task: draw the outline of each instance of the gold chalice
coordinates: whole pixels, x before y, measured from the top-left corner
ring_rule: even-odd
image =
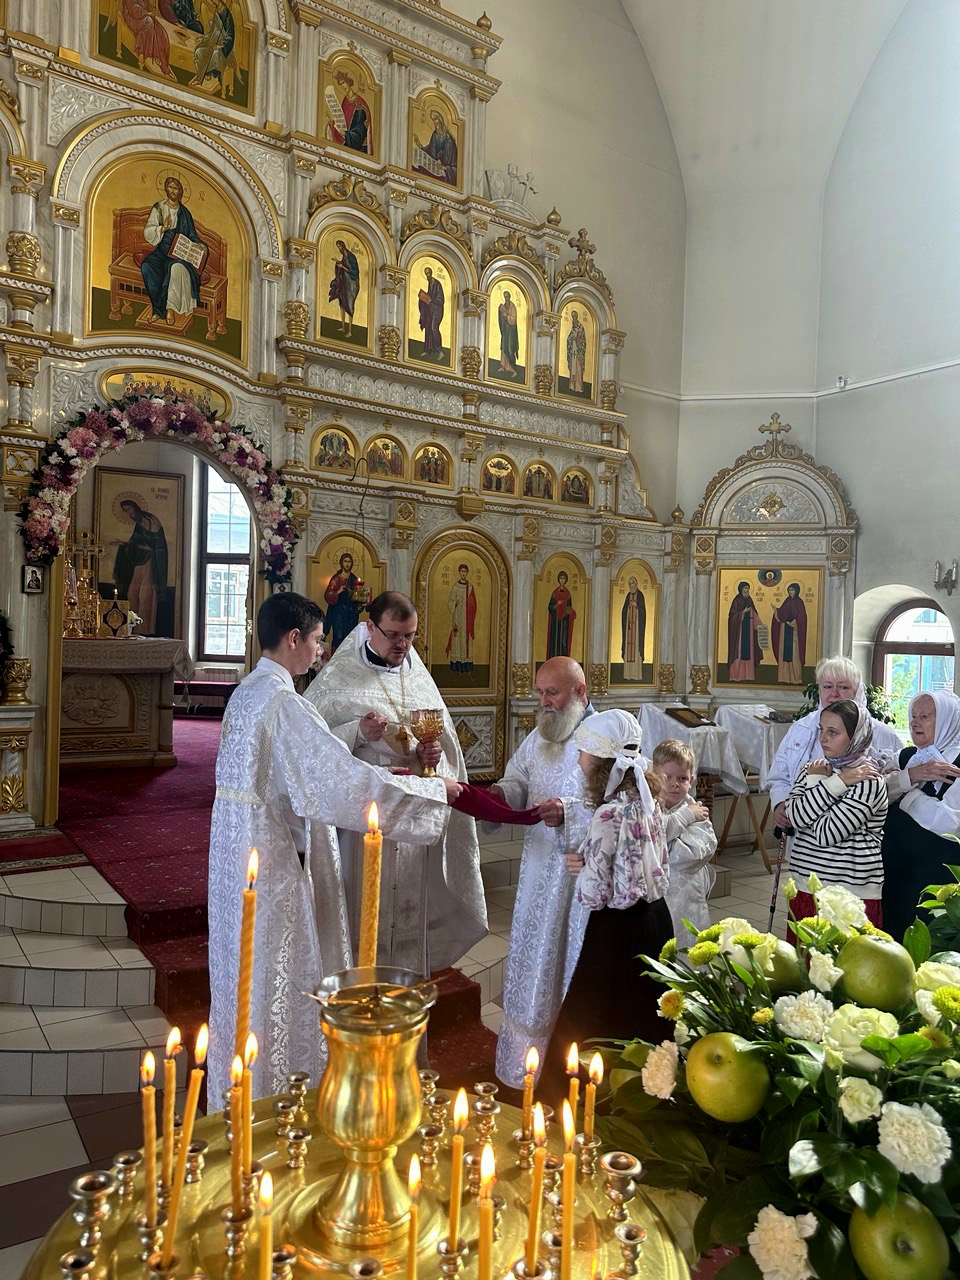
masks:
[[[421,743],[432,743],[438,741],[444,730],[443,710],[427,709],[413,711],[412,716],[411,730],[415,738]],[[423,777],[433,777],[437,776],[435,768],[426,766],[423,771]]]

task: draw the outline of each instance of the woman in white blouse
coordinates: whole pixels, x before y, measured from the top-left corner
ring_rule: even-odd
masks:
[[[925,886],[949,881],[943,864],[960,862],[960,848],[947,837],[960,835],[960,698],[951,691],[922,692],[911,700],[908,712],[913,746],[905,747],[886,776],[890,801],[883,840],[884,878],[883,908],[884,928],[899,940],[918,914],[916,906]]]

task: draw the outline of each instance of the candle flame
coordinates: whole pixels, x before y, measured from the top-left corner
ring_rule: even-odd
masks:
[[[147,1051],[144,1056],[142,1061],[140,1074],[142,1083],[146,1085],[152,1084],[155,1074],[155,1056],[151,1051]]]
[[[562,1109],[562,1123],[566,1152],[572,1152],[574,1148],[575,1136],[575,1125],[573,1117],[573,1113],[568,1100],[564,1098]]]
[[[181,1034],[179,1028],[175,1026],[170,1031],[167,1038],[165,1052],[167,1057],[171,1057],[177,1054],[181,1046]]]
[[[208,1026],[205,1022],[200,1028],[197,1035],[195,1049],[195,1064],[197,1068],[202,1067],[205,1061],[207,1054],[209,1042],[209,1030]]]
[[[453,1115],[454,1119],[454,1127],[457,1133],[462,1133],[467,1129],[469,1114],[469,1110],[466,1093],[465,1089],[461,1087],[458,1091],[456,1096]]]
[[[496,1166],[494,1152],[492,1146],[489,1142],[484,1144],[482,1151],[480,1164],[481,1184],[481,1197],[490,1198],[492,1194],[494,1184],[496,1180]]]
[[[243,1071],[243,1062],[239,1055],[234,1057],[231,1067],[231,1086],[238,1087],[242,1081]]]
[[[379,812],[377,804],[373,802],[368,809],[367,816],[368,828],[371,833],[376,833],[379,829]]]
[[[261,1178],[259,1193],[259,1204],[262,1213],[269,1214],[272,1212],[273,1200],[273,1179],[270,1171],[264,1171]]]
[[[257,1038],[255,1034],[250,1032],[247,1037],[244,1048],[244,1066],[249,1069],[253,1066],[257,1059],[259,1051],[259,1047]]]
[[[577,1075],[579,1072],[579,1048],[577,1042],[573,1042],[570,1047],[567,1057],[566,1064],[566,1070],[569,1075]]]
[[[589,1071],[591,1082],[595,1085],[599,1085],[603,1079],[603,1060],[601,1054],[598,1052],[592,1056],[590,1063]]]
[[[253,889],[259,874],[259,854],[257,848],[253,846],[249,856],[247,870],[247,887],[250,891]]]
[[[540,1059],[538,1050],[532,1045],[528,1050],[525,1060],[525,1072],[529,1075],[535,1075],[538,1068]]]
[[[542,1103],[538,1102],[534,1104],[533,1113],[533,1132],[534,1140],[537,1146],[543,1146],[546,1142],[546,1125]]]
[[[408,1188],[410,1196],[414,1201],[418,1198],[421,1188],[421,1168],[419,1159],[417,1155],[413,1154],[410,1160],[408,1178]]]

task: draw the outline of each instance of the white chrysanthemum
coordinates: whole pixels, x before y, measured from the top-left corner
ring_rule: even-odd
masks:
[[[737,935],[755,932],[754,926],[744,918],[736,917],[727,917],[720,921],[720,934],[716,941],[723,952],[729,955],[734,948],[733,939]],[[736,951],[742,951],[742,948],[737,947]]]
[[[941,1019],[941,1014],[934,1004],[932,992],[926,989],[918,989],[915,994],[915,1002],[920,1013],[929,1026],[937,1026]]]
[[[830,954],[818,951],[811,951],[809,957],[809,977],[814,986],[821,992],[830,992],[842,976],[842,970],[834,964]]]
[[[822,1043],[830,1018],[834,1011],[834,1005],[818,992],[807,990],[798,995],[781,996],[774,1004],[774,1017],[778,1026],[786,1035],[799,1039]]]
[[[952,1058],[943,1061],[938,1068],[949,1080],[954,1081],[960,1080],[960,1062],[956,1059]]]
[[[933,992],[943,986],[950,985],[960,986],[960,967],[947,963],[935,961],[926,961],[917,968],[915,983],[915,990]]]
[[[862,1078],[856,1077],[848,1077],[840,1082],[839,1108],[849,1122],[855,1124],[880,1115],[880,1110],[883,1099],[882,1091]]]
[[[670,1098],[676,1086],[679,1051],[676,1042],[665,1041],[651,1050],[641,1072],[643,1088],[648,1095],[666,1099]]]
[[[747,1237],[749,1251],[766,1280],[809,1280],[814,1274],[810,1264],[806,1240],[817,1231],[817,1219],[812,1213],[794,1217],[783,1214],[772,1205],[768,1205],[759,1212],[754,1228]]]
[[[910,1105],[893,1102],[884,1104],[880,1117],[878,1150],[902,1173],[914,1175],[925,1184],[939,1181],[942,1169],[951,1156],[951,1140],[938,1113],[929,1104]]]
[[[688,1025],[682,1019],[678,1019],[675,1025],[674,1031],[675,1041],[678,1046],[685,1047],[692,1041],[693,1035]]]
[[[849,1003],[843,1005],[833,1013],[827,1025],[824,1037],[824,1043],[829,1055],[848,1066],[858,1070],[873,1071],[883,1066],[881,1059],[861,1047],[861,1042],[872,1034],[890,1038],[898,1034],[899,1028],[897,1020],[893,1014],[872,1008],[863,1008]]]
[[[817,912],[818,916],[845,934],[851,934],[868,922],[863,900],[842,886],[829,885],[816,892]]]

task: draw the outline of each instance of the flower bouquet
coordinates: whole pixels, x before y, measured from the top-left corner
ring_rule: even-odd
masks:
[[[675,1037],[657,1046],[619,1043],[610,1065],[610,1107],[600,1129],[605,1143],[634,1152],[645,1164],[646,1184],[697,1193],[702,1199],[693,1227],[694,1254],[702,1255],[718,1246],[741,1251],[718,1272],[728,1280],[762,1276],[769,1280],[854,1280],[934,1280],[960,1273],[960,1169],[952,1158],[960,1144],[960,953],[932,954],[930,929],[918,920],[901,945],[869,923],[861,900],[841,886],[824,886],[810,877],[818,914],[795,922],[796,946],[756,930],[745,919],[729,918],[694,934],[686,948],[671,940],[648,969],[667,989],[659,1001],[661,1014],[675,1023]],[[784,892],[791,901],[798,891],[791,879]]]

